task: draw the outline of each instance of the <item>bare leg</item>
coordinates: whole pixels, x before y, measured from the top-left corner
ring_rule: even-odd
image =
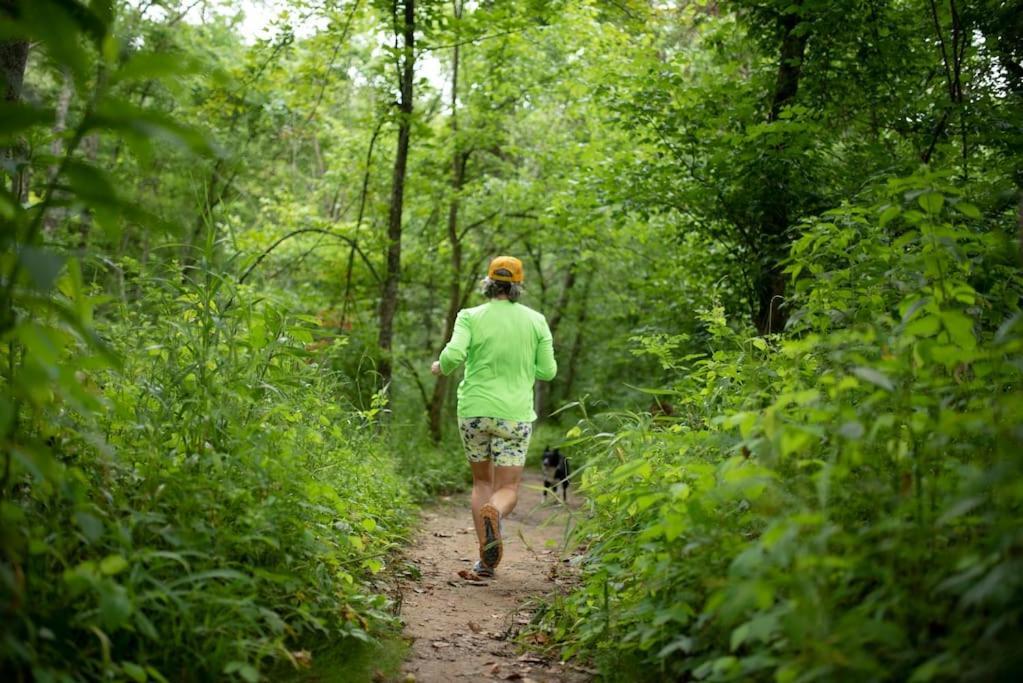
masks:
[[[516,506],[520,481],[524,468],[520,466],[494,466],[493,493],[488,501],[496,507],[503,517],[507,516]],[[474,490],[474,506],[475,504],[475,488]]]
[[[473,485],[471,503],[473,520],[480,547],[485,544],[485,538],[482,519],[480,515],[480,508],[491,499],[493,494],[494,478],[494,468],[491,461],[475,462],[470,463],[473,476]]]

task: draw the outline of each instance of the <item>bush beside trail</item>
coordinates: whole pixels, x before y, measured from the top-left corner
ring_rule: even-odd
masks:
[[[1021,531],[1023,426],[1023,328],[1018,300],[1023,287],[1006,231],[977,229],[977,211],[952,188],[930,176],[891,181],[877,205],[842,207],[809,222],[788,263],[799,295],[788,332],[766,340],[732,329],[720,308],[701,315],[711,351],[682,358],[647,338],[642,352],[655,355],[675,379],[655,394],[675,406],[675,416],[609,415],[580,424],[590,432],[583,486],[592,516],[579,528],[579,539],[589,547],[580,589],[551,605],[538,626],[558,640],[563,656],[596,656],[611,680],[663,679],[808,681],[813,680],[1007,680],[1023,668],[1019,648],[1023,624],[1023,537]]]
[[[376,433],[373,416],[344,403],[345,380],[320,368],[304,349],[316,325],[281,312],[271,303],[218,295],[204,286],[172,288],[148,282],[141,303],[98,311],[97,331],[119,342],[108,358],[120,359],[121,368],[104,367],[53,320],[41,320],[38,345],[27,345],[27,369],[60,374],[62,364],[83,367],[42,400],[25,445],[30,454],[12,465],[17,495],[2,503],[4,551],[14,560],[0,581],[5,614],[0,663],[7,680],[203,680],[228,675],[256,681],[262,666],[279,659],[302,664],[316,644],[348,638],[369,640],[395,624],[390,604],[377,581],[398,541],[407,533],[408,487]],[[67,343],[51,356],[40,344]]]

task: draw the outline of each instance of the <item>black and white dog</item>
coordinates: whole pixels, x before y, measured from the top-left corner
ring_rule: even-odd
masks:
[[[570,472],[568,458],[561,454],[559,449],[547,447],[543,452],[542,467],[544,482],[544,488],[543,497],[546,502],[548,490],[557,496],[557,486],[561,484],[563,499],[567,504],[567,490],[569,486],[569,476]]]

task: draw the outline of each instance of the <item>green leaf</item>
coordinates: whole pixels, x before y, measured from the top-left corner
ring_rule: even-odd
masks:
[[[360,522],[360,526],[366,531],[371,533],[376,530],[377,524],[375,520],[371,518],[365,518]]]
[[[960,201],[953,205],[955,209],[967,217],[973,219],[981,219],[981,211],[974,205],[967,202]]]
[[[896,206],[889,206],[883,210],[879,218],[879,226],[883,228],[893,219],[901,213],[900,207]]]
[[[200,65],[196,61],[187,59],[183,55],[170,54],[163,52],[147,52],[136,54],[111,77],[111,84],[129,81],[159,79],[171,76],[183,75],[200,72]]]
[[[52,111],[32,107],[21,103],[9,102],[0,102],[0,138],[11,139],[36,126],[50,126],[55,118]]]
[[[730,639],[730,651],[735,652],[742,645],[749,633],[750,623],[746,622],[733,630]]]
[[[74,519],[82,531],[88,541],[94,542],[102,536],[104,529],[102,521],[94,515],[88,512],[82,511],[74,512]]]
[[[132,662],[122,662],[120,666],[122,670],[130,679],[139,683],[144,683],[147,679],[146,669]]]
[[[915,319],[904,327],[904,333],[910,336],[926,338],[937,334],[941,327],[941,321],[937,316],[931,315],[926,315]]]
[[[945,199],[943,195],[937,192],[925,192],[918,197],[918,202],[923,209],[928,213],[932,215],[939,214],[944,204]]]
[[[839,434],[845,438],[854,440],[860,438],[864,435],[865,431],[864,425],[857,420],[853,420],[844,423],[839,429]]]
[[[99,567],[102,574],[110,576],[115,575],[128,568],[129,564],[123,556],[119,555],[109,555],[101,561]]]
[[[876,369],[862,366],[853,367],[851,372],[860,378],[872,384],[890,391],[894,391],[894,385],[888,377]]]
[[[941,314],[941,323],[948,332],[952,342],[964,349],[972,349],[976,347],[976,339],[973,329],[973,320],[968,316],[957,311],[943,311]]]
[[[248,683],[258,683],[259,679],[259,671],[253,666],[247,662],[231,661],[225,667],[223,672],[227,674],[231,674],[235,673]]]
[[[147,666],[146,671],[149,676],[160,683],[168,683],[167,679],[162,674],[159,670],[152,666]]]
[[[66,258],[58,254],[48,251],[25,245],[18,254],[19,261],[25,269],[29,276],[34,289],[41,292],[47,292],[52,286],[64,265]]]
[[[88,120],[82,124],[87,129],[103,129],[115,131],[146,139],[155,138],[167,141],[183,149],[199,155],[210,155],[215,153],[212,143],[196,129],[185,125],[168,115],[163,113],[141,108],[128,102],[116,100],[106,100]]]
[[[812,435],[807,432],[797,428],[792,427],[788,427],[782,432],[780,444],[782,457],[785,457],[801,451],[812,442]]]
[[[135,625],[139,632],[145,637],[156,642],[159,638],[159,635],[150,619],[141,611],[136,611],[134,617]]]
[[[101,621],[106,629],[116,630],[125,624],[133,611],[133,604],[125,588],[118,584],[110,583],[101,588],[99,608]]]

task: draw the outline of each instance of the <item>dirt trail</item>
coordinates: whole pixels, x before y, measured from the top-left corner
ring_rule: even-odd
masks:
[[[445,498],[425,511],[415,545],[410,550],[407,558],[421,570],[421,579],[404,584],[402,611],[406,635],[412,640],[411,653],[403,668],[403,676],[419,683],[436,683],[460,680],[510,680],[544,682],[575,683],[589,680],[591,676],[570,667],[529,654],[521,654],[514,637],[528,622],[532,613],[529,601],[567,588],[568,566],[559,552],[571,514],[561,504],[541,504],[542,481],[538,474],[527,472],[521,487],[518,508],[504,520],[504,557],[495,578],[479,586],[458,577],[458,570],[470,569],[477,556],[477,545],[472,526],[468,493]],[[578,507],[570,495],[570,511]]]

